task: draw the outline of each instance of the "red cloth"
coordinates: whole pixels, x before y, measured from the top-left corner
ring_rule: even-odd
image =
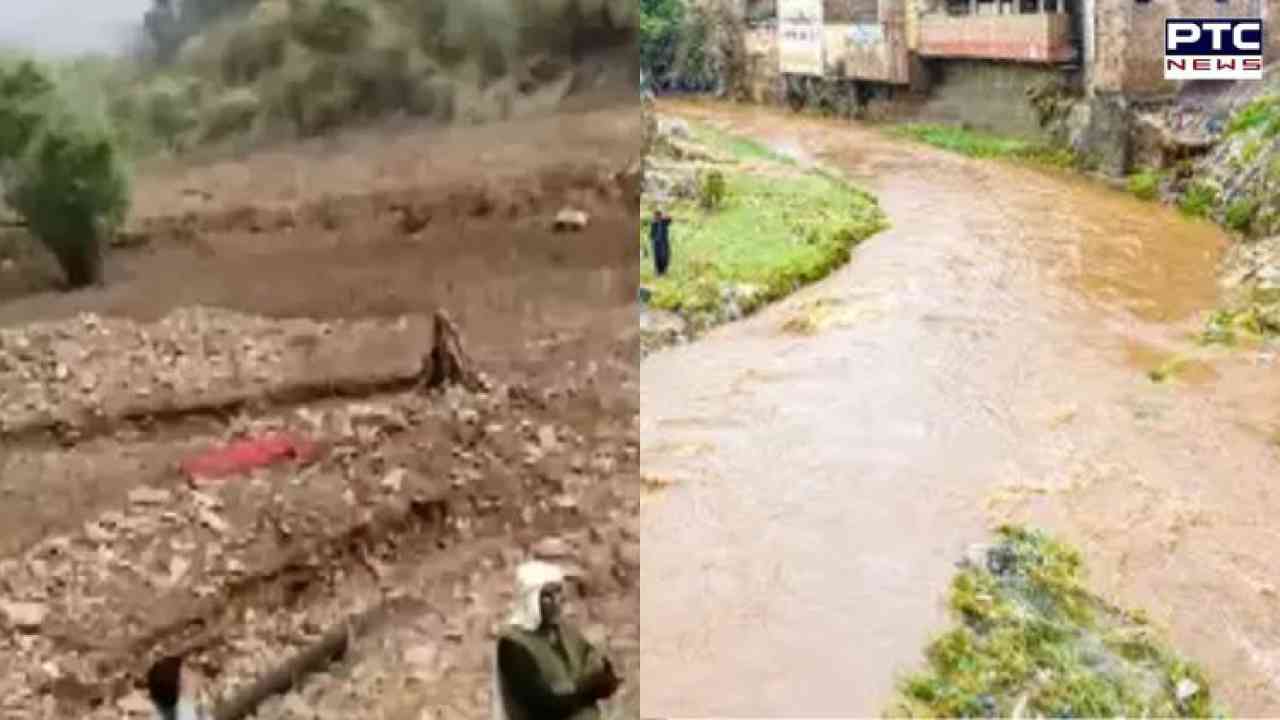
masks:
[[[221,478],[246,473],[252,470],[291,460],[310,461],[318,455],[318,446],[313,442],[287,435],[268,435],[263,437],[236,441],[224,447],[207,451],[182,461],[180,470],[189,477]]]

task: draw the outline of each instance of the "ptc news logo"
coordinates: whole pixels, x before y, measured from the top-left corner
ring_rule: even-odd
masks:
[[[1230,80],[1262,79],[1264,65],[1263,22],[1260,18],[1232,19],[1215,18],[1211,19],[1167,19],[1165,26],[1164,78],[1174,80],[1203,79]]]

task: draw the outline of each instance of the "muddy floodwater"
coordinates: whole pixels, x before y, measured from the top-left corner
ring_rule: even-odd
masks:
[[[942,599],[962,550],[1007,520],[1047,527],[1085,551],[1093,587],[1124,606],[1144,608],[1179,649],[1205,665],[1235,715],[1280,715],[1280,376],[1266,350],[1204,351],[1189,339],[1218,300],[1215,267],[1228,239],[1212,226],[1067,173],[969,159],[885,136],[881,131],[759,109],[677,103],[664,110],[746,134],[798,157],[835,168],[878,196],[893,225],[858,249],[850,264],[825,281],[693,344],[650,356],[642,367],[642,472],[669,485],[646,498],[642,538],[643,715],[649,717],[866,715],[882,710],[900,673],[918,666],[927,640],[947,622]],[[828,321],[812,336],[786,333],[784,324],[816,303],[826,305]],[[1185,352],[1191,360],[1172,383],[1154,384],[1146,373]]]

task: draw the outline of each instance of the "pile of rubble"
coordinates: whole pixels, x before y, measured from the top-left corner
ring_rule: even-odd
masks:
[[[216,444],[226,437],[288,430],[321,440],[328,452],[314,464],[277,466],[218,482],[158,478],[130,490],[121,503],[0,563],[0,713],[50,715],[107,690],[109,702],[84,718],[149,717],[145,695],[121,686],[155,643],[137,644],[153,635],[161,647],[189,647],[194,665],[215,679],[212,695],[223,702],[330,631],[397,596],[412,596],[434,608],[397,633],[395,662],[380,657],[343,670],[272,705],[261,717],[352,717],[358,701],[376,707],[388,676],[419,686],[415,696],[421,702],[424,682],[469,688],[464,695],[486,703],[488,642],[509,601],[510,569],[520,551],[510,537],[594,518],[593,530],[580,529],[536,543],[536,554],[565,562],[585,590],[627,602],[638,576],[639,539],[626,489],[638,467],[638,445],[616,417],[591,438],[556,420],[556,405],[573,402],[577,389],[594,378],[593,370],[536,396],[525,388],[498,386],[473,392],[456,385],[440,393],[406,392],[358,402],[331,401],[262,417],[241,417],[203,442]],[[426,502],[444,508],[437,521],[412,531]],[[636,613],[624,606],[606,620],[613,628]],[[622,633],[638,648],[638,622],[623,622]]]
[[[415,373],[421,360],[415,348],[427,347],[420,328],[403,319],[395,322],[375,321],[324,323],[306,319],[276,320],[205,308],[179,309],[154,325],[88,314],[66,321],[0,329],[0,433],[63,423],[76,426],[87,418],[110,418],[142,408],[163,407],[167,399],[179,398],[191,405],[259,394],[301,382],[330,379],[309,377],[317,372],[341,371],[328,360],[344,356],[343,348],[356,343],[388,350],[375,361],[386,374]],[[395,344],[403,347],[399,354],[389,351]]]

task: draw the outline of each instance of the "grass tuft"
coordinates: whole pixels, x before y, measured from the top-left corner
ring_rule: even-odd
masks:
[[[1218,190],[1212,185],[1202,182],[1195,182],[1188,187],[1179,200],[1179,209],[1189,217],[1207,218],[1211,216],[1218,203],[1219,197]]]
[[[929,124],[907,124],[893,129],[895,134],[917,140],[933,146],[975,158],[999,158],[1029,161],[1059,167],[1069,167],[1075,164],[1075,159],[1069,151],[1044,144],[994,135],[952,126]]]
[[[1160,186],[1163,178],[1159,171],[1152,169],[1144,169],[1129,176],[1127,186],[1129,191],[1135,196],[1142,200],[1151,201],[1158,197]]]
[[[1139,614],[1122,612],[1096,598],[1085,588],[1083,562],[1078,552],[1041,532],[1006,526],[999,531],[999,541],[962,569],[953,581],[948,605],[961,624],[938,638],[926,649],[927,668],[901,680],[890,717],[1204,717],[1215,712],[1207,679],[1201,670],[1166,649]]]
[[[824,172],[801,170],[755,143],[701,127],[693,127],[693,135],[707,145],[753,162],[721,168],[724,186],[717,210],[707,210],[698,199],[679,201],[665,208],[673,216],[672,235],[673,259],[667,277],[657,278],[647,260],[641,269],[642,284],[651,290],[650,304],[659,309],[681,313],[697,327],[719,322],[726,290],[733,290],[739,311],[748,313],[826,275],[849,259],[855,246],[886,226],[886,219],[873,197]],[[645,204],[640,240],[647,253],[649,208]]]

